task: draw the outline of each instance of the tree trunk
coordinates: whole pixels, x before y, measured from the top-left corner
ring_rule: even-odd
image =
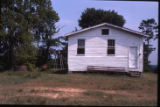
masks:
[[[14,48],[12,40],[12,38],[13,37],[9,36],[9,44],[10,42],[9,47],[9,62],[10,60],[9,68],[12,69],[13,69],[14,65],[13,67],[14,63],[14,51],[13,53],[14,49],[13,51]]]

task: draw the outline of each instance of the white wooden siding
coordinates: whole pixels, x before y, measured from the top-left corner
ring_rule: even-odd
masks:
[[[127,67],[129,66],[128,63],[129,47],[132,46],[136,46],[138,50],[137,49],[138,53],[137,54],[141,53],[141,54],[138,58],[138,69],[141,73],[143,70],[143,39],[140,37],[130,33],[113,28],[105,27],[101,27],[87,31],[71,36],[69,36],[68,41],[68,65],[69,71],[86,71],[88,65],[106,66],[117,67],[124,67],[126,68],[126,72],[128,72],[129,68]],[[78,39],[85,39],[85,55],[77,55],[77,43]],[[114,39],[115,41],[115,55],[107,55],[107,40],[109,39]],[[102,35],[101,33],[101,29],[105,29],[105,28],[109,29],[109,35]]]

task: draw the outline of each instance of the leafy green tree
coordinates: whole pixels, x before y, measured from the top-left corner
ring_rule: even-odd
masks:
[[[35,40],[38,41],[37,43],[41,42],[40,43],[43,45],[36,45],[39,46],[39,51],[38,56],[37,65],[40,66],[43,64],[46,64],[50,59],[51,61],[52,47],[53,46],[57,46],[59,42],[60,41],[56,38],[54,38],[54,34],[58,32],[60,30],[56,28],[55,23],[59,21],[59,17],[57,13],[52,9],[51,2],[50,0],[42,0],[39,4],[39,6],[37,10],[39,16],[41,16],[40,21],[40,23],[36,25],[34,29],[35,33]]]
[[[15,7],[14,5],[16,1],[14,0],[1,0],[1,12],[0,16],[1,20],[1,24],[2,30],[0,30],[4,33],[1,34],[2,39],[1,40],[1,53],[3,54],[2,58],[3,56],[3,60],[4,62],[2,63],[6,63],[8,67],[13,67],[14,49],[17,45],[18,45],[16,41],[18,41],[17,37],[16,39],[16,33],[18,32],[14,32],[17,30],[18,25],[15,20],[16,20],[17,16],[18,16],[15,11]]]
[[[47,45],[50,44],[52,38],[51,37],[55,32],[55,24],[58,20],[59,18],[57,13],[52,9],[50,0],[1,0],[0,3],[1,7],[0,12],[0,41],[0,58],[2,58],[2,60],[0,60],[0,65],[2,62],[4,66],[5,65],[6,68],[13,68],[13,66],[18,65],[24,65],[29,63],[34,65],[37,55],[37,49],[35,49],[35,47],[34,42],[38,40],[44,40],[40,42],[45,42]]]
[[[107,10],[97,9],[97,10],[94,8],[87,8],[84,12],[83,11],[79,20],[78,19],[79,23],[79,26],[83,28],[85,28],[99,24],[106,22],[109,23],[120,26],[123,26],[125,24],[125,20],[122,15],[120,15],[116,12],[114,10],[110,11],[112,10],[105,11]]]
[[[150,64],[149,57],[149,56],[152,52],[153,51],[156,49],[152,46],[154,45],[151,45],[150,41],[156,39],[158,34],[157,35],[158,30],[158,26],[155,20],[156,19],[150,18],[152,19],[142,20],[142,21],[139,26],[139,28],[142,32],[143,33],[149,36],[145,39],[144,46],[144,71],[149,71],[151,70],[149,64]]]

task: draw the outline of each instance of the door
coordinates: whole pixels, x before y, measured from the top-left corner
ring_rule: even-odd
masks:
[[[137,47],[130,47],[129,52],[129,68],[137,68]]]

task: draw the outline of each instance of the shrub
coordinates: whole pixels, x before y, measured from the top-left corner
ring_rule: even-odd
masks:
[[[17,66],[26,65],[28,70],[31,71],[33,71],[35,66],[36,57],[37,53],[37,49],[33,46],[27,45],[28,46],[23,46],[22,48],[22,46],[17,48],[15,54],[15,65]]]
[[[26,63],[25,65],[27,66],[28,71],[34,71],[35,65],[30,63]]]
[[[144,65],[144,69],[143,67],[144,72],[152,72],[152,70],[150,66],[148,65]]]
[[[48,61],[47,64],[48,68],[53,68],[54,66],[54,61],[52,60]]]
[[[27,67],[24,65],[20,65],[22,66],[15,66],[14,69],[16,71],[27,71]]]

